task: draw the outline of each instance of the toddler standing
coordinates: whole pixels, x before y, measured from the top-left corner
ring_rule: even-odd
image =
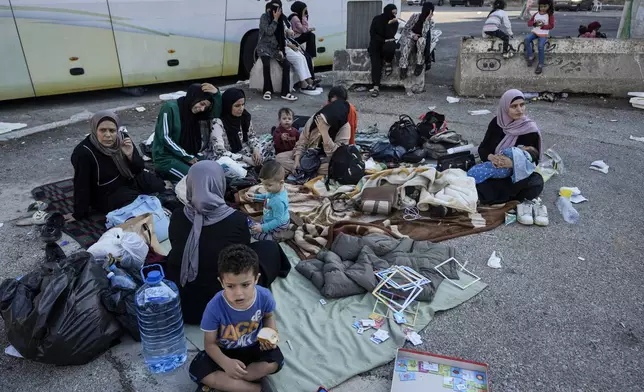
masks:
[[[293,120],[294,114],[292,110],[288,108],[283,108],[278,111],[279,124],[272,133],[275,150],[276,154],[293,150],[300,136],[299,130],[293,127]]]

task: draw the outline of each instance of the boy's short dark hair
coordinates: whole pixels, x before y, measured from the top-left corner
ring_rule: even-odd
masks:
[[[259,263],[258,256],[255,251],[246,245],[240,244],[233,244],[223,249],[220,253],[218,259],[218,273],[220,278],[223,278],[223,274],[230,273],[228,274],[239,275],[251,271],[255,277],[259,272]]]
[[[294,113],[292,109],[284,107],[284,108],[279,109],[278,114],[278,119],[281,119],[282,114],[289,114],[292,116],[294,116]]]
[[[285,175],[285,171],[283,167],[275,160],[271,160],[264,163],[260,171],[259,175],[260,179],[265,180],[269,180],[280,181],[284,180]]]
[[[328,99],[329,103],[333,98],[343,99],[341,100],[347,101],[348,99],[348,92],[346,88],[342,86],[338,85],[331,88],[328,94]]]

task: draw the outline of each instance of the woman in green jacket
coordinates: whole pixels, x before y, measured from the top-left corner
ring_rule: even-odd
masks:
[[[208,145],[211,123],[214,118],[220,117],[222,104],[220,91],[214,86],[208,83],[193,84],[188,88],[186,96],[178,99],[166,102],[162,107],[157,120],[152,151],[154,164],[158,172],[173,181],[179,181],[187,174],[190,167],[200,159],[199,155],[203,148]]]

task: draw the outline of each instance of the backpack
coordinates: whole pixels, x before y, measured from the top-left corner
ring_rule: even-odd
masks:
[[[327,190],[330,179],[332,179],[343,185],[356,185],[365,174],[365,165],[360,152],[355,145],[342,145],[334,152],[330,160],[329,164],[327,184]]]
[[[393,124],[390,128],[388,136],[390,143],[395,146],[401,146],[405,148],[405,150],[410,150],[420,145],[420,138],[414,121],[407,115],[400,115],[398,121]]]
[[[417,131],[422,141],[423,142],[427,142],[433,136],[440,133],[444,132],[448,130],[447,124],[445,120],[445,116],[433,111],[431,111],[426,113],[423,117],[421,122],[417,125]]]

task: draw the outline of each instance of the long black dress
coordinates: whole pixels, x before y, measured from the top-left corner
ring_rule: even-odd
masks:
[[[207,304],[222,287],[218,279],[218,261],[219,253],[226,247],[233,244],[242,244],[249,245],[259,256],[261,277],[258,284],[267,288],[278,277],[286,277],[290,269],[290,263],[279,245],[272,241],[259,241],[251,244],[249,230],[246,215],[237,211],[218,223],[210,226],[203,226],[199,244],[199,268],[197,278],[183,287],[180,284],[181,266],[183,254],[188,237],[192,228],[192,224],[185,215],[182,207],[173,212],[170,222],[169,231],[169,237],[172,248],[168,256],[167,277],[178,285],[180,293],[184,322],[188,324],[200,324],[202,316]]]
[[[534,173],[525,179],[514,184],[511,178],[495,179],[489,179],[484,182],[477,185],[477,189],[480,203],[489,204],[503,203],[512,200],[522,201],[535,199],[540,195],[544,187],[544,182],[542,177],[539,173]],[[505,135],[501,127],[498,125],[495,117],[490,123],[484,138],[480,145],[478,150],[481,160],[488,161],[488,155],[495,153],[496,146],[501,142]],[[536,133],[518,136],[516,145],[532,146],[539,150],[541,148],[539,138],[541,137]]]
[[[368,49],[371,58],[372,74],[372,83],[376,86],[380,86],[382,74],[383,63],[391,63],[394,58],[397,45],[395,41],[385,42],[390,39],[394,39],[398,29],[398,22],[390,24],[386,15],[380,14],[373,18],[370,28],[370,41]]]

